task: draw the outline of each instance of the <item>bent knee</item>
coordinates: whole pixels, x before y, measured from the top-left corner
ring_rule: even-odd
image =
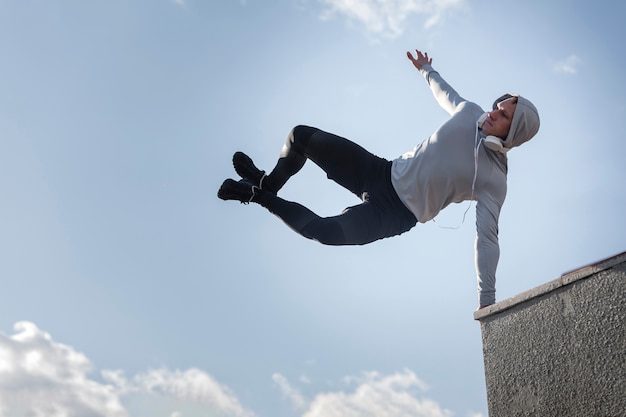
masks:
[[[293,143],[302,141],[307,142],[312,135],[320,129],[304,125],[296,125],[290,132],[289,137],[291,142]]]

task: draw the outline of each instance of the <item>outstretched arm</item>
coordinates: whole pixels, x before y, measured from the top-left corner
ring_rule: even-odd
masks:
[[[423,75],[431,89],[434,96],[441,107],[446,110],[449,114],[453,114],[461,103],[465,101],[432,67],[432,58],[429,58],[428,53],[415,49],[416,57],[408,50],[406,55],[416,69]]]
[[[407,50],[407,56],[412,63],[415,67],[415,68],[419,70],[421,69],[423,65],[431,65],[432,63],[432,58],[428,58],[428,53],[421,54],[423,53],[417,49],[415,50],[417,58],[414,58],[411,52]]]

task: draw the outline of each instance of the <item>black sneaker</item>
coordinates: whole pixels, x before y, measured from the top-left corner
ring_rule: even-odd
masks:
[[[242,152],[239,151],[234,154],[232,159],[234,168],[238,175],[247,180],[253,185],[262,188],[261,185],[262,181],[265,176],[265,171],[258,169],[254,164],[251,158]]]
[[[254,190],[256,187],[249,181],[245,179],[238,181],[229,178],[224,181],[217,193],[218,198],[225,200],[236,200],[242,203],[247,204],[251,202],[255,194]]]

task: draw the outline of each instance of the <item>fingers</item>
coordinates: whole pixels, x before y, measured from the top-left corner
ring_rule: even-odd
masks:
[[[422,52],[416,49],[415,50],[416,54],[416,58],[414,58],[411,52],[407,51],[406,55],[414,64],[418,61],[424,62],[422,61],[424,61],[428,63],[428,64],[432,64],[432,58],[429,58],[428,53],[426,52],[422,53]]]
[[[425,59],[428,64],[432,64],[432,58],[429,58],[427,51],[422,54],[422,53],[416,50],[416,51],[419,55],[419,57]]]
[[[415,50],[416,54],[416,58],[415,59],[410,51],[407,51],[407,54],[406,52],[407,57],[412,60],[419,59],[425,56],[417,49]],[[427,54],[426,55],[427,57]]]

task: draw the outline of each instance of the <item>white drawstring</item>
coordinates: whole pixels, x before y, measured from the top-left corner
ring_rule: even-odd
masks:
[[[476,123],[475,135],[474,158],[474,175],[472,183],[472,188],[470,200],[470,205],[473,200],[475,188],[475,184],[477,179],[478,163],[478,153],[480,145],[483,139],[480,137],[478,123]]]

